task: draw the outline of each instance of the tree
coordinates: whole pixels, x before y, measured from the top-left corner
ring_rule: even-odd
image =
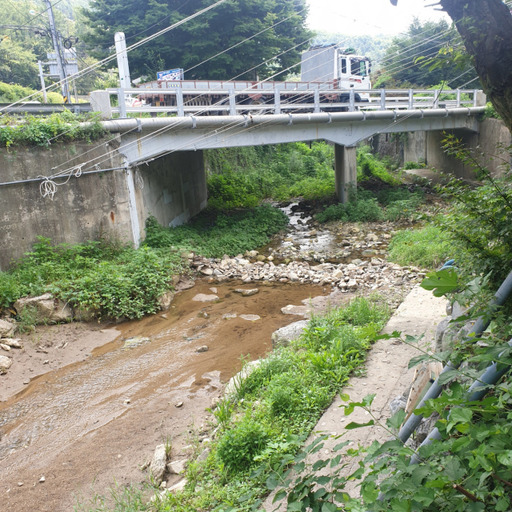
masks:
[[[417,18],[409,27],[407,33],[402,36],[395,37],[387,49],[381,74],[376,83],[376,87],[406,87],[430,87],[446,81],[451,89],[458,87],[476,75],[469,61],[459,59],[459,63],[455,62],[453,56],[460,53],[453,54],[450,49],[463,45],[455,28],[451,28],[446,21],[421,23]],[[439,59],[439,55],[443,55],[442,65],[432,65],[432,57]]]
[[[130,67],[133,75],[149,75],[152,79],[156,71],[171,68],[185,68],[186,78],[199,79],[264,78],[292,67],[299,62],[299,55],[311,35],[305,28],[306,0],[228,0],[222,4],[129,53]],[[113,43],[115,31],[123,31],[130,45],[213,4],[214,0],[191,0],[184,2],[173,0],[98,0],[83,12],[89,28],[83,39],[93,48],[94,55],[99,58],[105,57]]]
[[[452,19],[464,43],[467,52],[471,55],[476,70],[480,78],[483,89],[509,129],[512,131],[512,15],[509,7],[501,0],[439,0],[440,5]],[[396,0],[392,0],[392,4],[396,5]]]

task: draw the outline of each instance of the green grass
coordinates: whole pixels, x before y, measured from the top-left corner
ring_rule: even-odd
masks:
[[[456,257],[453,244],[450,240],[450,237],[440,228],[432,224],[427,225],[418,229],[400,231],[393,237],[389,246],[389,250],[388,259],[403,266],[412,265],[429,269],[434,269],[442,265],[446,260]]]
[[[154,218],[149,218],[146,224],[146,237],[145,244],[150,247],[157,248],[171,247],[189,250],[207,257],[221,257],[225,254],[232,256],[261,246],[269,242],[272,235],[285,228],[288,223],[288,219],[282,211],[267,205],[245,210],[226,213],[209,210],[200,214],[189,224],[173,228],[164,228],[158,225]]]

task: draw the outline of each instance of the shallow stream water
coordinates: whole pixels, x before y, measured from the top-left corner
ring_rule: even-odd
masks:
[[[199,422],[225,382],[242,367],[242,359],[256,359],[271,350],[271,333],[277,329],[297,319],[284,315],[280,309],[290,304],[300,305],[311,297],[327,294],[330,290],[316,286],[283,284],[251,285],[232,282],[216,286],[203,281],[198,283],[191,289],[178,294],[169,312],[115,326],[121,333],[114,341],[96,349],[83,360],[33,378],[24,390],[0,405],[0,510],[53,512],[73,510],[74,493],[90,494],[88,487],[94,483],[103,492],[114,480],[121,484],[145,479],[139,468],[158,444],[171,437],[175,454],[187,445],[187,432],[201,428]],[[243,298],[235,288],[257,288],[259,293]],[[196,301],[199,294],[219,297],[211,302]]]

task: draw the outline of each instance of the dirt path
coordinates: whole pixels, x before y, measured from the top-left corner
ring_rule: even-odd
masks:
[[[243,298],[233,289],[256,287],[234,283],[213,285],[203,282],[177,296],[169,312],[113,327],[75,324],[41,329],[24,338],[24,352],[17,355],[11,372],[1,377],[0,428],[0,509],[19,512],[66,512],[72,510],[78,495],[85,501],[96,493],[103,494],[114,481],[120,485],[143,482],[148,476],[139,469],[151,456],[156,445],[168,440],[172,442],[174,456],[179,456],[189,441],[189,433],[202,431],[208,418],[205,410],[220,393],[222,384],[241,368],[241,356],[256,359],[271,350],[271,333],[298,318],[281,314],[281,308],[291,304],[308,304],[311,297],[328,294],[331,289],[310,285],[258,285],[259,294]],[[198,294],[217,295],[218,299],[211,302],[193,301]]]
[[[348,394],[352,402],[361,402],[366,395],[373,394],[377,395],[372,404],[372,411],[375,421],[384,425],[387,418],[391,416],[389,405],[393,399],[403,394],[411,385],[414,369],[408,369],[408,364],[411,358],[420,354],[418,347],[422,349],[430,348],[435,335],[436,326],[445,316],[446,299],[434,297],[432,293],[416,286],[406,297],[387,324],[382,333],[390,334],[398,330],[403,335],[424,336],[416,345],[407,345],[397,340],[380,340],[375,343],[370,352],[365,367],[365,375],[358,377],[352,377],[342,392]],[[325,434],[336,436],[342,435],[343,439],[333,437],[327,440],[318,455],[310,459],[312,463],[318,458],[334,457],[338,452],[334,453],[333,448],[342,441],[350,440],[350,447],[368,446],[375,440],[382,442],[390,439],[390,434],[383,428],[376,426],[347,431],[344,427],[350,422],[365,423],[372,419],[369,413],[360,408],[356,409],[350,416],[344,416],[343,402],[338,395],[319,421],[310,442],[318,435]],[[358,459],[346,458],[342,462],[348,465],[338,474],[347,476],[358,468]],[[272,504],[273,495],[265,501],[265,510],[272,511],[276,509],[277,504]],[[358,494],[357,483],[349,483],[346,489],[353,496]]]

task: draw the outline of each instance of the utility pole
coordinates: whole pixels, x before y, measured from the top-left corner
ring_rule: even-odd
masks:
[[[67,80],[63,55],[60,38],[56,29],[52,6],[50,0],[44,0],[47,7],[50,27],[50,31],[55,52],[61,86],[62,94],[64,98],[64,102],[68,103],[70,99],[68,83]]]
[[[131,83],[128,59],[126,47],[125,34],[122,32],[115,32],[115,43],[118,67],[119,77],[120,83],[120,87],[124,89],[131,88]]]

